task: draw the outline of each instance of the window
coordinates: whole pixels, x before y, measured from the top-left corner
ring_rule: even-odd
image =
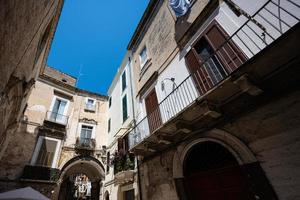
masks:
[[[46,45],[50,35],[52,24],[52,20],[51,20],[44,32],[40,40],[39,41],[37,48],[35,60],[35,64],[37,62]]]
[[[122,75],[122,91],[124,91],[125,90],[127,85],[126,80],[126,71],[124,71]]]
[[[36,165],[47,166],[52,166],[52,164],[56,148],[57,142],[58,141],[55,141],[43,139],[42,142],[39,152],[38,157],[36,163]]]
[[[107,159],[106,172],[108,174],[110,170],[110,153],[108,150],[107,155]]]
[[[36,148],[31,162],[32,165],[45,166],[55,168],[56,164],[57,157],[61,141],[57,139],[40,136],[37,142]]]
[[[126,191],[124,191],[124,199],[127,200],[134,200],[135,198],[134,193],[134,189]]]
[[[85,139],[90,139],[92,138],[93,126],[83,125],[81,127],[81,131],[80,138]]]
[[[51,111],[49,116],[48,116],[51,121],[63,124],[66,124],[67,122],[67,118],[66,113],[67,109],[68,101],[64,99],[58,97],[54,97],[54,102],[53,100]]]
[[[141,68],[143,68],[145,64],[146,63],[148,58],[147,54],[147,50],[145,46],[140,53],[140,60]]]
[[[185,56],[187,65],[191,74],[193,79],[195,80],[196,86],[200,93],[201,94],[205,93],[222,80],[230,73],[232,72],[247,60],[247,58],[233,41],[229,40],[229,36],[223,28],[214,20],[202,34],[197,42]]]
[[[96,103],[95,99],[87,98],[86,100],[86,104],[85,109],[89,111],[95,111],[95,107]]]
[[[123,115],[123,122],[125,122],[128,117],[127,104],[127,95],[124,95],[123,99],[122,100]]]
[[[111,128],[111,119],[109,119],[108,122],[108,134],[110,132]]]
[[[111,107],[112,103],[112,97],[109,97],[109,109]]]

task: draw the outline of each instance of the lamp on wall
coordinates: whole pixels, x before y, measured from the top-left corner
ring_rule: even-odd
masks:
[[[172,92],[177,86],[177,84],[175,82],[175,78],[173,77],[170,78],[166,78],[161,81],[161,90],[164,91],[165,91],[165,81],[168,80],[172,82],[173,84]]]

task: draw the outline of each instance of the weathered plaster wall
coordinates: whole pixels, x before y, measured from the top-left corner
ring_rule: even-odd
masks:
[[[294,200],[299,199],[300,195],[300,162],[299,158],[300,152],[300,138],[299,134],[300,128],[300,115],[298,111],[300,110],[300,92],[297,91],[292,93],[285,95],[266,104],[261,106],[255,110],[242,116],[219,128],[240,139],[240,141],[247,145],[249,149],[260,163],[270,183],[273,187],[277,195],[280,200]],[[149,159],[146,159],[140,166],[141,171],[142,191],[144,199],[178,199],[172,174],[173,168],[173,161],[175,148]],[[188,144],[198,138],[202,138],[200,133],[198,136],[177,146],[177,150],[183,149]],[[181,163],[176,164],[181,165]]]
[[[55,30],[63,3],[63,0],[41,1],[29,0],[31,1],[23,1],[5,0],[0,2],[0,81],[0,146],[0,158],[1,158],[12,136],[9,132],[16,132],[17,123],[22,113],[26,106],[26,102],[32,85],[40,70],[44,66]],[[41,42],[44,34],[49,26],[49,32],[45,35],[44,42]]]

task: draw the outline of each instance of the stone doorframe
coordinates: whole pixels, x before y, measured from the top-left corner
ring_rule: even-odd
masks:
[[[179,179],[184,177],[183,167],[185,159],[188,153],[191,149],[191,148],[200,143],[208,141],[215,142],[221,145],[227,149],[236,159],[240,165],[243,165],[251,163],[257,162],[257,160],[253,153],[250,150],[244,143],[237,138],[231,134],[225,131],[218,129],[214,129],[202,134],[201,132],[201,137],[192,141],[188,143],[186,143],[177,147],[177,150],[174,155],[173,162],[173,178],[175,179]]]

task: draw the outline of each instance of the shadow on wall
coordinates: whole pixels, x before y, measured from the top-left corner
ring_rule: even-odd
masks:
[[[9,132],[11,138],[5,151],[3,156],[0,161],[0,192],[23,187],[27,186],[31,186],[31,184],[19,181],[22,176],[25,165],[29,165],[35,148],[38,137],[39,130],[38,126],[32,127],[32,132],[28,131],[30,125],[28,125],[28,121],[24,118],[26,120],[23,120],[15,127],[14,132]]]

